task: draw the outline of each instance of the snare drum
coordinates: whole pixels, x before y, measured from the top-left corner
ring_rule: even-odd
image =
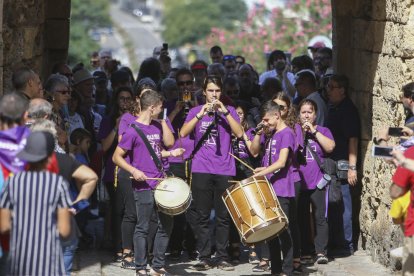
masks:
[[[154,198],[159,210],[160,211],[168,215],[172,215],[173,216],[178,215],[186,211],[189,206],[191,202],[191,194],[189,185],[185,181],[180,178],[176,177],[170,177],[161,181],[155,188],[154,194]]]
[[[276,195],[272,187],[264,176],[258,177],[251,177],[238,182],[227,189],[223,195],[222,198],[244,243],[249,244],[253,244],[258,242],[272,239],[282,232],[288,225],[288,219],[281,208]]]

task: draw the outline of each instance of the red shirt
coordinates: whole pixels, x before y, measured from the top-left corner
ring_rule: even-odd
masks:
[[[393,180],[394,184],[406,190],[411,190],[411,194],[410,203],[407,212],[407,216],[405,222],[405,236],[409,237],[414,235],[414,208],[413,204],[414,200],[414,172],[399,166],[393,176]],[[410,147],[409,149],[405,151],[404,156],[411,159],[414,159],[414,147]]]

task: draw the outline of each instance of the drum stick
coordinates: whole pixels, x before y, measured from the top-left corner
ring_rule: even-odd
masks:
[[[229,183],[239,183],[239,181],[232,180],[228,180]]]
[[[181,141],[182,138],[180,134],[180,128],[178,128],[178,137],[180,145],[180,148],[184,148],[182,146],[182,139]],[[184,161],[184,154],[182,154],[181,157],[182,161]]]
[[[233,154],[229,152],[229,154],[242,164],[248,168],[252,171],[254,171],[254,169],[246,163],[239,158],[234,155]]]
[[[153,178],[147,177],[146,180],[156,180],[161,181],[165,179],[163,178]],[[135,177],[131,176],[130,175],[130,179],[133,179]]]
[[[155,190],[160,191],[171,192],[175,192],[173,190],[169,190],[157,188]]]

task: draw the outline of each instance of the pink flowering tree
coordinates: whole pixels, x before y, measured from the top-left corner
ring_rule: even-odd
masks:
[[[307,53],[307,45],[310,39],[317,35],[323,35],[331,38],[332,26],[330,0],[292,0],[287,2],[286,7],[282,9],[277,7],[272,10],[265,9],[264,5],[259,5],[255,7],[249,12],[246,22],[242,23],[238,31],[228,31],[219,27],[212,28],[210,33],[205,39],[198,41],[198,45],[208,51],[211,46],[218,45],[222,47],[225,54],[241,55],[245,57],[247,62],[253,65],[260,72],[265,71],[266,67],[266,61],[265,54],[277,49],[292,53],[292,57]]]

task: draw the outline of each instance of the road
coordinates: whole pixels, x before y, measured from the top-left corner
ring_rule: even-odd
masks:
[[[110,14],[113,21],[124,30],[129,35],[130,39],[134,46],[135,50],[135,55],[137,59],[139,64],[146,58],[152,56],[153,48],[156,46],[162,46],[162,40],[159,34],[155,30],[159,24],[155,22],[151,24],[146,24],[139,21],[137,17],[133,16],[132,13],[126,13],[120,10],[118,4],[112,4],[110,8]]]

